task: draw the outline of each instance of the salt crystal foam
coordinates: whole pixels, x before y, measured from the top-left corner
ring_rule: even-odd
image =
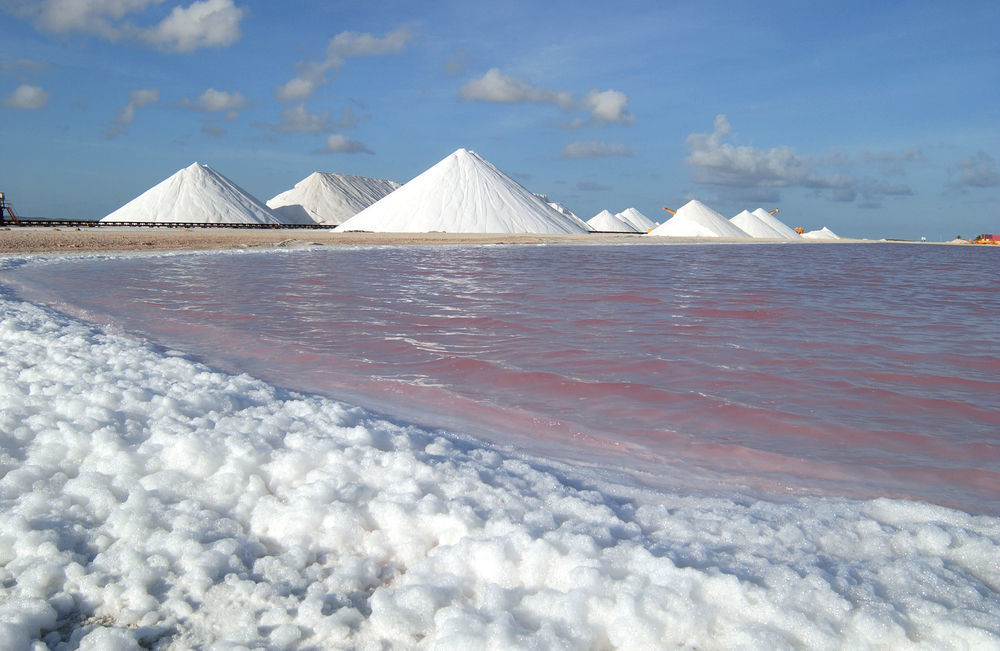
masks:
[[[299,182],[291,189],[277,195],[268,201],[266,205],[281,215],[287,223],[337,225],[361,211],[398,188],[400,184],[393,181],[335,173],[315,172]]]
[[[697,200],[691,200],[679,209],[673,217],[647,234],[654,236],[681,237],[713,237],[747,239],[749,235],[727,220],[719,213]]]
[[[752,237],[757,238],[763,238],[784,239],[786,236],[771,226],[766,223],[756,215],[746,210],[744,210],[729,220],[732,223]]]
[[[120,222],[274,224],[282,223],[281,217],[261,202],[227,178],[207,165],[203,165],[196,162],[174,174],[100,220],[104,222]]]
[[[630,224],[639,232],[645,233],[657,227],[659,224],[648,218],[634,207],[630,207],[623,211],[614,215],[623,221]]]
[[[634,226],[629,223],[624,221],[611,213],[607,209],[602,211],[586,222],[594,231],[617,232],[639,232]]]
[[[479,445],[455,435],[409,427],[332,400],[286,392],[248,376],[223,374],[170,351],[101,332],[47,310],[0,295],[0,583],[0,648],[339,648],[410,647],[465,648],[999,648],[1000,638],[1000,520],[910,501],[803,498],[786,503],[676,495],[614,484],[579,469],[556,467]]]
[[[762,208],[759,207],[751,213],[764,223],[774,229],[784,237],[793,239],[799,237],[798,233],[772,214]]]
[[[474,152],[463,149],[459,149],[397,190],[341,224],[337,231],[488,233],[586,233],[586,228],[552,208]]]

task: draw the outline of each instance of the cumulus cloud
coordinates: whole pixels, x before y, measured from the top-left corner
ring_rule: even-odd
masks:
[[[235,6],[231,0],[205,0],[192,3],[188,8],[174,7],[171,12],[163,21],[153,28],[142,32],[141,38],[164,49],[177,52],[191,52],[201,48],[213,47],[217,48],[226,47],[238,41],[241,36],[240,23],[245,13],[244,9]]]
[[[348,58],[367,56],[385,56],[403,52],[412,39],[412,33],[408,27],[401,27],[379,38],[370,34],[346,31],[333,36],[327,44],[326,57],[323,62],[304,61],[297,64],[297,72],[294,78],[277,88],[276,97],[282,101],[298,101],[306,99],[312,95],[318,87],[329,82],[327,75],[343,66]]]
[[[957,185],[961,187],[995,187],[1000,186],[1000,178],[995,159],[984,151],[980,149],[975,155],[958,161],[955,166],[958,174]]]
[[[717,115],[712,133],[696,133],[689,135],[686,141],[688,156],[685,161],[692,170],[692,179],[697,183],[715,186],[731,196],[740,198],[766,196],[773,200],[780,198],[777,188],[799,187],[819,192],[828,191],[834,201],[853,201],[859,196],[865,198],[867,206],[876,206],[882,197],[913,195],[912,189],[904,184],[890,184],[883,181],[855,177],[841,172],[825,173],[820,170],[829,165],[850,166],[849,162],[843,155],[837,154],[826,160],[806,158],[797,154],[791,147],[781,146],[765,149],[726,142],[731,136],[731,126],[725,115]],[[918,150],[908,150],[902,154],[894,155],[895,160],[920,160]]]
[[[115,137],[124,131],[126,125],[134,121],[137,109],[159,101],[159,89],[138,89],[130,92],[128,102],[123,108],[116,119],[109,128],[107,135],[109,139]]]
[[[209,113],[227,112],[227,119],[233,119],[238,116],[238,111],[248,107],[249,103],[239,91],[230,92],[217,90],[213,88],[208,88],[196,99],[192,101],[187,99],[181,100],[180,105],[194,110]]]
[[[584,158],[612,157],[616,156],[629,157],[634,155],[636,151],[621,144],[609,144],[599,141],[591,140],[589,141],[577,141],[566,145],[561,154],[561,158],[575,159]]]
[[[373,154],[373,152],[360,142],[352,140],[346,136],[341,134],[331,134],[327,139],[324,147],[315,153],[362,153]]]
[[[592,89],[582,101],[583,107],[590,111],[593,119],[599,122],[630,124],[634,122],[634,118],[627,110],[628,99],[624,92],[613,90],[600,91]]]
[[[625,93],[615,90],[591,90],[581,100],[576,100],[570,91],[560,91],[540,86],[533,85],[519,78],[504,74],[497,68],[491,68],[480,78],[468,80],[459,88],[459,96],[464,100],[507,104],[531,102],[552,104],[565,111],[587,111],[590,115],[589,119],[578,118],[568,123],[569,128],[575,128],[589,124],[614,123],[627,125],[634,123],[634,118],[627,110],[628,99]]]
[[[78,32],[97,36],[113,42],[131,40],[155,46],[170,52],[189,52],[206,47],[226,47],[237,41],[241,36],[240,23],[246,12],[230,0],[196,0],[186,7],[176,4],[162,21],[151,26],[142,26],[132,21],[133,15],[138,17],[155,5],[161,4],[164,0],[21,0],[10,5],[6,10],[29,21],[41,30],[59,34]]]
[[[26,110],[40,109],[45,107],[49,98],[49,94],[42,88],[35,86],[24,84],[17,87],[4,101],[4,106],[10,108]]]

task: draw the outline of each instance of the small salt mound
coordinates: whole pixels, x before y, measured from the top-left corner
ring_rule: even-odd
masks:
[[[399,187],[399,183],[387,180],[342,174],[321,172],[314,172],[299,182],[291,189],[277,195],[268,201],[266,205],[285,217],[286,223],[320,224],[337,225],[373,204]]]
[[[827,227],[820,228],[822,229],[807,232],[802,234],[802,237],[810,239],[814,239],[833,240],[840,239],[840,237]]]
[[[535,193],[535,195],[541,199],[552,208],[572,221],[588,231],[593,230],[586,221],[579,217],[572,211],[561,203],[550,201],[546,195]]]
[[[277,224],[284,223],[281,217],[264,204],[211,167],[196,162],[179,171],[100,220],[104,222],[210,223],[225,224]]]
[[[699,201],[691,200],[679,209],[671,219],[648,233],[653,236],[682,237],[716,237],[748,239],[749,235],[726,219],[719,213],[711,209]]]
[[[645,233],[657,227],[659,224],[648,218],[634,207],[631,207],[617,214],[614,216],[631,225],[639,232]]]
[[[474,152],[463,149],[459,149],[403,186],[338,226],[337,231],[489,233],[540,233],[553,234],[585,233],[586,229],[557,211]]]
[[[744,210],[729,220],[731,222],[749,235],[754,238],[780,238],[784,240],[785,236],[759,218],[758,216],[746,210]]]
[[[613,232],[640,232],[634,226],[629,223],[624,221],[611,213],[607,210],[603,210],[586,222],[594,231]]]
[[[788,238],[798,238],[799,234],[793,229],[786,225],[781,220],[762,208],[757,208],[751,213],[756,217],[779,233],[781,237]]]

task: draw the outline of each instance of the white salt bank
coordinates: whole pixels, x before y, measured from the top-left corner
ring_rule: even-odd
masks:
[[[759,207],[751,213],[752,214],[786,238],[798,238],[799,234],[793,229],[769,212]]]
[[[552,208],[572,221],[588,231],[594,230],[585,221],[564,205],[558,202],[551,201],[547,195],[537,193],[533,193]]]
[[[585,228],[553,208],[474,152],[464,149],[459,149],[403,186],[338,226],[337,231],[487,233],[522,233],[567,234],[587,232]]]
[[[754,238],[761,238],[782,239],[787,237],[755,215],[747,210],[744,210],[729,220],[729,221]]]
[[[611,232],[639,232],[635,227],[614,215],[605,209],[586,222],[594,231]]]
[[[120,208],[102,218],[101,222],[209,223],[218,224],[277,224],[284,223],[280,216],[246,191],[209,166],[195,162],[154,186]]]
[[[638,232],[645,233],[657,227],[659,224],[650,219],[634,207],[630,207],[623,211],[614,215],[619,219],[633,226]]]
[[[711,237],[749,239],[749,235],[729,221],[719,213],[697,200],[692,200],[677,210],[673,217],[647,234],[654,236],[681,237]]]
[[[802,238],[825,240],[836,240],[841,238],[827,227],[820,228],[822,229],[807,232],[802,234]]]
[[[337,225],[373,204],[398,188],[401,184],[388,180],[335,173],[315,172],[299,182],[291,189],[277,195],[267,202],[267,206],[279,213],[289,223]]]

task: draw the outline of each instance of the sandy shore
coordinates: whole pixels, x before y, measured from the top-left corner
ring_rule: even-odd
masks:
[[[0,254],[110,251],[260,248],[315,245],[427,245],[450,244],[621,244],[628,243],[657,244],[709,242],[714,243],[767,243],[773,240],[725,240],[714,238],[653,238],[638,234],[516,235],[505,234],[403,233],[337,233],[324,230],[306,229],[265,230],[214,228],[141,228],[109,227],[92,228],[24,227],[0,228]],[[830,240],[796,240],[797,243],[830,243]],[[839,240],[836,242],[857,242],[863,240]]]

